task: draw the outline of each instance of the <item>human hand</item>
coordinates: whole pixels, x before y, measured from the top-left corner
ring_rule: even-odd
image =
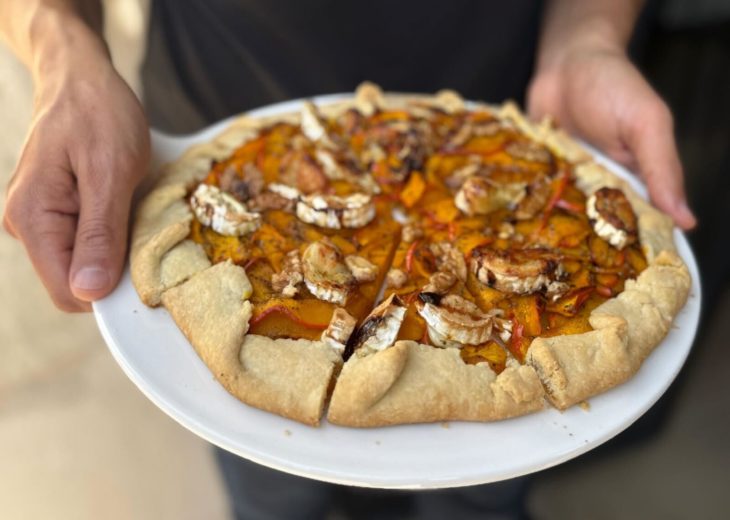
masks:
[[[68,312],[89,311],[89,303],[106,295],[115,287],[121,275],[125,256],[129,212],[133,190],[146,172],[149,155],[149,131],[141,106],[132,92],[113,68],[106,53],[89,47],[89,52],[78,54],[67,60],[54,60],[64,64],[48,71],[47,79],[37,79],[34,112],[28,136],[14,175],[8,186],[3,225],[7,231],[22,242],[35,269],[57,307]]]
[[[681,228],[689,229],[695,226],[696,220],[686,202],[682,167],[678,155],[673,132],[673,122],[670,110],[621,50],[606,47],[598,48],[584,46],[573,49],[564,49],[559,56],[552,56],[539,66],[528,92],[528,113],[536,119],[549,114],[554,116],[562,127],[591,143],[611,157],[641,175],[647,183],[650,195],[656,206],[668,213]]]

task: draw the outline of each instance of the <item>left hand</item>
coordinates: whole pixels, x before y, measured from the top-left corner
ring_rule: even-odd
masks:
[[[681,228],[690,229],[696,225],[696,219],[687,205],[685,192],[682,166],[679,159],[673,132],[673,119],[668,107],[621,50],[603,48],[593,49],[584,47],[572,50],[538,68],[528,91],[528,113],[538,119],[551,114],[562,127],[593,144],[612,158],[641,174],[648,186],[650,195],[656,206],[668,213]]]

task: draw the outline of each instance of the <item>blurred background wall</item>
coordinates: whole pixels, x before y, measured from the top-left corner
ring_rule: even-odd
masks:
[[[700,218],[700,227],[690,235],[702,269],[705,294],[703,323],[692,355],[676,384],[654,409],[629,430],[593,453],[538,475],[529,506],[536,519],[669,518],[722,518],[727,511],[726,485],[730,478],[730,451],[725,444],[730,435],[730,394],[726,384],[730,362],[730,299],[728,295],[728,244],[725,226],[730,219],[730,2],[721,0],[650,1],[632,47],[632,56],[673,108],[681,154],[686,169],[691,202]],[[0,518],[111,519],[143,518],[226,519],[229,514],[219,477],[206,444],[160,413],[124,376],[107,351],[91,316],[67,316],[55,310],[37,281],[20,245],[0,232]],[[5,47],[0,47],[0,180],[5,185],[13,171],[31,115],[32,86],[26,72]],[[117,68],[138,93],[138,67],[144,46],[146,0],[106,0],[107,36]]]
[[[0,232],[0,519],[118,520],[137,519],[228,519],[228,506],[207,445],[159,411],[129,382],[108,353],[91,315],[67,315],[55,310],[29,264],[20,245],[4,232]],[[0,43],[0,182],[4,187],[13,171],[31,116],[32,86],[25,68]],[[106,32],[116,66],[128,82],[139,92],[138,65],[143,51],[147,2],[136,0],[106,0]]]

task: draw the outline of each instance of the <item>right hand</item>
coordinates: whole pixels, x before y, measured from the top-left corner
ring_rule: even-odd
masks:
[[[552,65],[539,67],[529,89],[528,104],[530,115],[537,119],[549,114],[555,116],[563,127],[585,139],[644,178],[651,198],[658,208],[670,215],[678,226],[688,231],[696,225],[696,219],[687,205],[683,171],[674,137],[671,111],[620,49],[591,48],[590,43],[581,43],[576,51],[565,50],[563,56]]]
[[[15,172],[8,186],[3,225],[8,232],[22,242],[35,269],[57,307],[68,312],[89,311],[90,302],[108,295],[118,282],[124,266],[130,205],[134,189],[147,171],[150,151],[149,130],[143,111],[136,97],[114,69],[105,51],[89,48],[87,52],[73,54],[53,69],[47,80],[37,78],[34,112],[29,132]]]

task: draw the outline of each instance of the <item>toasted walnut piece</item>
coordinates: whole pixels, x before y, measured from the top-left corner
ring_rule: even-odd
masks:
[[[239,198],[237,194],[232,193],[231,186],[234,180],[239,181],[241,180],[239,176],[236,168],[232,166],[227,166],[224,170],[220,175],[218,186],[223,191],[230,193],[236,197],[239,201],[244,202],[249,198],[247,191],[244,198]]]
[[[252,192],[249,185],[246,182],[239,179],[233,179],[230,185],[227,189],[223,188],[232,195],[238,200],[242,202],[248,202],[251,198],[256,196]]]
[[[422,292],[432,293],[444,295],[456,283],[457,279],[456,275],[449,271],[444,272],[442,271],[438,271],[430,276],[428,284],[423,288]]]
[[[258,195],[264,189],[264,179],[263,174],[256,166],[251,163],[247,163],[243,171],[243,181],[247,183],[249,193],[253,196]]]
[[[457,248],[450,243],[445,241],[431,244],[429,248],[431,252],[435,257],[438,270],[447,272],[452,274],[462,281],[466,281],[467,272],[467,268],[464,256]]]
[[[397,268],[390,268],[386,276],[386,288],[400,289],[407,283],[408,277],[405,271]]]
[[[328,183],[327,175],[319,164],[308,155],[302,155],[299,159],[295,161],[296,173],[296,186],[303,194],[317,193],[322,191],[327,187]]]
[[[481,158],[479,157],[470,157],[469,162],[463,166],[454,170],[450,176],[445,179],[445,182],[448,187],[455,190],[459,189],[467,179],[477,174],[482,169]]]
[[[289,143],[291,149],[297,151],[302,151],[308,148],[311,144],[310,140],[305,137],[304,135],[300,134],[296,134],[290,138]]]
[[[346,135],[351,135],[361,128],[365,120],[361,113],[357,109],[351,108],[338,117],[338,122]]]
[[[339,307],[335,309],[330,322],[327,328],[321,336],[321,340],[342,354],[355,327],[357,322],[356,318],[350,315],[345,309]]]
[[[221,190],[229,193],[234,197],[241,202],[246,202],[260,194],[263,190],[264,184],[263,174],[252,163],[248,163],[244,166],[242,175],[239,175],[236,169],[232,166],[227,167],[220,176],[219,186]]]
[[[318,148],[315,152],[316,159],[321,167],[326,177],[331,180],[344,180],[360,186],[366,193],[373,194],[380,193],[380,188],[369,172],[364,172],[359,169],[358,161],[354,157],[350,157],[345,154],[336,154],[332,151]]]
[[[249,201],[249,208],[254,211],[261,212],[269,210],[279,210],[289,212],[293,212],[295,207],[295,201],[286,198],[276,193],[269,191],[265,191]]]
[[[528,220],[533,218],[544,210],[552,192],[550,182],[547,176],[542,175],[527,185],[525,189],[525,196],[520,200],[515,209],[515,217],[519,220]]]
[[[501,239],[506,240],[511,238],[515,235],[516,231],[515,227],[512,223],[508,222],[503,222],[499,225],[498,232],[498,238]]]
[[[418,131],[411,127],[407,132],[402,146],[397,155],[403,166],[398,174],[404,178],[414,171],[423,171],[426,160],[431,151],[426,142],[426,138]]]
[[[329,181],[323,169],[320,165],[310,154],[308,150],[293,150],[285,154],[281,161],[279,167],[280,172],[279,181],[284,185],[294,187],[299,191],[305,193],[314,193],[322,191],[327,188]]]
[[[355,278],[345,264],[340,250],[327,237],[311,244],[305,250],[302,256],[302,267],[305,284],[311,293],[319,299],[341,305],[345,303],[348,295],[355,282]]]
[[[359,282],[369,282],[376,279],[378,271],[377,266],[363,257],[355,255],[349,255],[345,257],[345,263],[350,270],[354,277]]]
[[[411,243],[418,239],[423,237],[424,233],[422,227],[418,224],[414,222],[408,222],[403,226],[402,231],[402,237],[403,241],[407,243]]]
[[[333,152],[329,150],[318,149],[314,151],[316,159],[321,166],[326,177],[332,180],[340,180],[345,179],[352,174],[344,168],[337,160]]]
[[[361,162],[366,165],[370,165],[373,163],[386,159],[387,155],[384,149],[380,145],[375,142],[370,142],[363,150],[360,157]]]
[[[295,249],[287,253],[282,267],[282,271],[273,275],[271,279],[273,289],[278,292],[287,297],[293,297],[297,295],[299,291],[298,285],[303,282],[302,266],[300,257],[299,250]]]
[[[623,192],[618,189],[605,187],[598,190],[590,196],[586,204],[586,212],[597,235],[605,240],[618,249],[622,249],[635,243],[638,239],[638,229],[636,216],[630,203]]]

